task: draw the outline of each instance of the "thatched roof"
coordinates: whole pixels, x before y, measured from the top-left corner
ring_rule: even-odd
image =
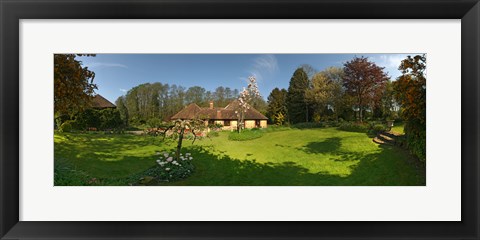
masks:
[[[235,100],[224,108],[213,108],[208,107],[204,108],[201,108],[197,105],[193,103],[187,106],[175,115],[171,117],[172,120],[179,119],[192,119],[198,117],[202,119],[221,120],[237,120],[237,114],[235,113],[239,108],[239,104],[237,100]],[[266,120],[269,119],[255,109],[251,107],[247,111],[245,115],[245,120]]]
[[[98,94],[92,98],[92,100],[91,104],[93,108],[116,108],[116,106],[112,103],[106,99],[102,96]]]

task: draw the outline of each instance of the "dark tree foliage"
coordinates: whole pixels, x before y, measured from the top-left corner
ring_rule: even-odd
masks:
[[[279,124],[279,125],[283,124],[284,119],[287,114],[286,102],[287,96],[287,90],[284,89],[274,88],[268,97],[267,117],[268,117],[271,123]]]
[[[425,161],[426,157],[426,72],[426,55],[417,55],[413,57],[409,56],[400,63],[399,70],[403,73],[394,83],[395,97],[402,107],[402,116],[405,121],[405,131],[408,146],[414,154],[418,156],[421,160]]]
[[[288,117],[289,121],[293,124],[303,122],[308,122],[310,118],[312,112],[309,105],[308,100],[306,96],[306,92],[310,87],[310,82],[307,73],[300,66],[294,73],[290,81],[288,90],[287,95],[287,100],[286,104],[288,113]]]
[[[54,54],[54,108],[55,116],[58,117],[64,115],[71,116],[88,108],[95,89],[97,88],[93,81],[95,73],[82,66],[82,62],[75,59],[78,56],[85,56],[82,54]],[[94,55],[85,55],[88,56],[96,56]]]
[[[98,109],[94,109],[90,108],[83,111],[79,113],[74,116],[74,128],[78,130],[86,130],[90,128],[94,128],[98,130],[112,130],[120,128],[124,126],[123,122],[120,116],[120,111],[114,108]]]
[[[121,119],[124,126],[128,126],[129,125],[128,118],[129,120],[129,115],[127,106],[126,105],[126,97],[124,96],[119,96],[115,102],[115,104],[120,114]]]
[[[384,68],[378,66],[373,62],[369,61],[367,57],[355,57],[354,59],[345,63],[344,68],[343,83],[347,93],[355,100],[355,104],[359,111],[359,119],[361,123],[363,120],[363,113],[366,108],[376,105],[378,101],[380,101],[385,88],[385,84],[389,79],[388,75],[384,72]]]

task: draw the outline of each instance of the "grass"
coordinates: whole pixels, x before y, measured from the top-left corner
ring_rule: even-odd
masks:
[[[404,124],[405,123],[401,122],[396,123],[395,121],[393,128],[392,126],[391,131],[402,134],[404,134]]]
[[[191,152],[194,157],[195,173],[187,179],[171,183],[156,183],[160,185],[214,186],[339,186],[361,185],[365,186],[380,185],[425,185],[425,167],[418,164],[416,160],[405,151],[396,147],[376,145],[366,134],[338,130],[334,128],[324,129],[293,129],[270,131],[263,131],[263,137],[247,141],[228,141],[229,132],[221,132],[218,137],[197,141],[193,146],[189,140],[184,143],[184,151]],[[147,136],[88,134],[59,134],[55,133],[55,163],[58,182],[68,185],[127,185],[141,177],[142,172],[155,165],[155,151],[172,150],[174,145],[160,141],[161,139]],[[99,182],[92,182],[92,178]]]
[[[247,141],[259,138],[263,136],[264,132],[260,130],[256,129],[254,130],[245,130],[240,133],[239,133],[235,131],[229,133],[228,138],[229,140],[236,141]]]

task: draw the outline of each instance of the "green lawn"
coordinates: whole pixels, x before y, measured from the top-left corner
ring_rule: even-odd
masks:
[[[404,134],[404,123],[402,122],[397,123],[395,122],[393,127],[392,127],[391,131],[402,134]]]
[[[306,186],[355,185],[425,185],[425,168],[405,151],[396,147],[376,145],[366,134],[341,131],[334,128],[292,130],[265,132],[262,137],[247,141],[232,141],[228,139],[228,132],[221,132],[218,137],[197,141],[192,145],[190,141],[184,141],[184,149],[194,155],[195,173],[187,179],[166,185],[211,186],[219,185],[228,186],[259,186],[277,186],[300,185]],[[156,160],[155,151],[172,150],[174,144],[166,144],[156,137],[127,135],[81,134],[61,134],[55,133],[55,151],[56,185],[85,185],[88,179],[96,178],[96,185],[125,185],[141,177],[141,172],[154,165]],[[157,183],[162,186],[167,183]]]

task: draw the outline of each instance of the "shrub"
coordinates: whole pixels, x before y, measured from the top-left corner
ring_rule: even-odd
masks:
[[[156,160],[157,164],[156,166],[148,170],[145,174],[154,178],[160,181],[175,181],[183,179],[191,175],[194,170],[194,166],[192,162],[193,158],[190,153],[182,154],[180,155],[180,159],[175,159],[173,151],[171,154],[165,152],[156,154],[159,155],[159,159]]]
[[[100,127],[100,128],[104,130],[107,129],[114,129],[118,128],[122,126],[123,122],[121,119],[120,112],[116,109],[111,108],[107,108],[99,111]]]
[[[246,141],[256,139],[262,137],[264,133],[260,130],[244,130],[240,133],[236,132],[237,131],[231,132],[229,134],[228,139],[234,141]]]
[[[340,122],[338,121],[326,121],[324,122],[323,123],[324,127],[336,127],[340,126]]]
[[[76,113],[75,120],[77,123],[78,130],[84,130],[88,128],[100,128],[100,120],[98,112],[98,110],[92,109],[87,109],[82,112],[77,114]]]
[[[148,120],[147,121],[147,126],[151,128],[160,128],[162,125],[162,120],[158,118],[152,118]]]
[[[209,124],[208,127],[209,128],[213,131],[221,131],[223,126],[222,124],[216,123],[214,124]]]
[[[75,121],[73,120],[68,120],[64,122],[60,125],[59,130],[61,132],[72,132],[75,128]]]
[[[324,123],[320,122],[304,122],[302,123],[298,123],[291,126],[294,128],[302,129],[313,128],[321,128],[325,127]]]
[[[55,117],[55,127],[56,129],[60,129],[60,127],[65,121],[70,120],[70,116],[66,115],[63,115]]]
[[[407,121],[405,125],[406,144],[407,146],[413,154],[417,156],[421,161],[425,162],[426,160],[426,133],[425,126],[414,121]]]
[[[369,129],[369,128],[368,124],[362,123],[358,123],[344,122],[340,124],[341,125],[337,128],[340,130],[352,132],[356,132],[367,133]]]
[[[383,124],[376,124],[372,126],[371,129],[372,130],[377,133],[382,132],[387,130],[387,127]]]
[[[265,133],[269,132],[284,131],[292,129],[290,127],[274,125],[270,125],[266,128],[264,128],[261,130]]]

